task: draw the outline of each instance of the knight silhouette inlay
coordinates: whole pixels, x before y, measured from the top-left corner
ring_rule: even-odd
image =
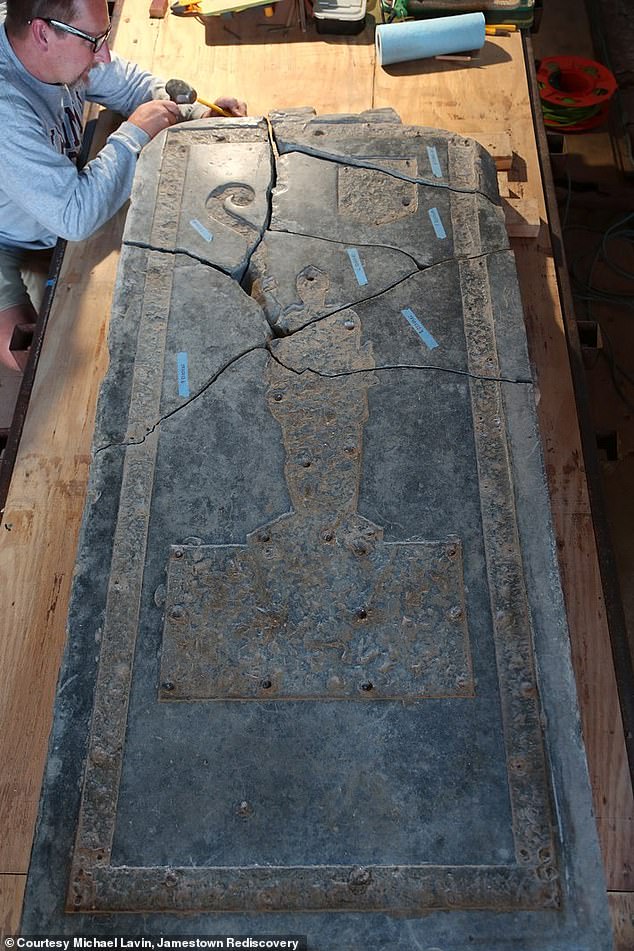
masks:
[[[358,514],[364,424],[368,418],[368,388],[376,383],[371,343],[361,343],[361,322],[356,312],[348,310],[319,321],[276,344],[268,368],[267,405],[280,426],[286,455],[285,476],[293,509],[249,534],[244,545],[173,545],[169,560],[160,695],[165,700],[334,697],[353,698],[472,696],[473,689],[464,598],[461,543],[457,537],[429,541],[385,542],[382,528]]]

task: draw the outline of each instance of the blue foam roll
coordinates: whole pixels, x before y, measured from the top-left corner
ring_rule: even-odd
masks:
[[[375,34],[376,51],[379,64],[383,66],[428,57],[480,49],[485,43],[485,17],[480,11],[461,15],[378,25]]]

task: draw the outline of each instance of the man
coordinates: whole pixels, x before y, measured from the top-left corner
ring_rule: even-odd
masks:
[[[138,153],[153,137],[179,120],[209,116],[211,111],[199,105],[180,107],[168,100],[162,81],[110,52],[108,45],[110,26],[106,0],[8,0],[0,5],[0,21],[6,9],[6,20],[0,24],[0,304],[0,363],[18,369],[9,346],[16,325],[34,322],[37,316],[20,273],[30,252],[52,248],[59,236],[74,241],[86,239],[110,218],[130,196]],[[81,143],[83,106],[86,99],[103,105],[127,117],[96,157],[80,171],[75,164]],[[246,115],[246,106],[232,98],[221,98],[216,103],[233,115]]]

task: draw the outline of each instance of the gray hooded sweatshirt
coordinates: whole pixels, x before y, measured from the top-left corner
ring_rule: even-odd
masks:
[[[85,239],[109,219],[129,199],[138,155],[150,138],[142,129],[126,121],[111,135],[98,155],[80,171],[75,164],[81,143],[83,107],[86,100],[101,104],[127,117],[143,102],[166,97],[163,81],[112,53],[112,63],[97,65],[91,70],[87,84],[80,83],[73,87],[43,83],[29,73],[14,54],[2,22],[0,28],[0,247],[39,249],[53,246],[58,236],[75,241]],[[186,118],[193,118],[203,110],[196,105],[188,110]],[[0,19],[4,20],[5,4],[0,2]]]

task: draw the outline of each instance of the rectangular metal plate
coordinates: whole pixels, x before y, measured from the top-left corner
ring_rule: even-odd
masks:
[[[162,700],[380,697],[385,698],[468,696],[473,693],[464,602],[461,550],[457,542],[440,543],[388,544],[376,540],[377,532],[369,523],[363,538],[365,549],[361,554],[338,539],[335,531],[323,531],[319,537],[294,537],[295,547],[262,530],[249,546],[174,546],[169,561],[160,693]]]

